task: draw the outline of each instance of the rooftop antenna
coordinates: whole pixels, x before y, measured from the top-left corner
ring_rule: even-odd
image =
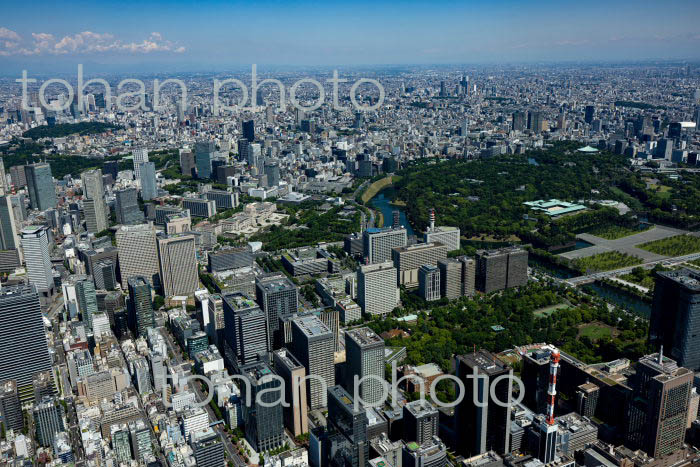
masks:
[[[557,348],[553,348],[551,352],[550,369],[548,392],[548,401],[546,422],[549,426],[554,425],[554,411],[556,391],[556,381],[560,358],[560,353]]]
[[[658,360],[659,365],[663,365],[663,343],[660,348],[660,350]]]
[[[430,232],[434,232],[435,228],[435,209],[433,208],[431,208],[429,212],[430,225],[430,229],[429,227]]]

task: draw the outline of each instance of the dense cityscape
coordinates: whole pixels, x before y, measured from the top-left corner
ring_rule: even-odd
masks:
[[[107,72],[81,65],[67,73],[0,72],[0,466],[315,467],[678,467],[700,463],[700,62],[697,56],[682,59],[391,65],[292,67],[252,66],[231,71]],[[0,62],[19,56],[60,57],[69,42],[33,32],[36,50],[20,49],[21,34],[0,26]],[[156,53],[185,53],[185,47],[150,33]],[[140,48],[97,35],[97,52]],[[72,53],[85,45],[74,38]]]

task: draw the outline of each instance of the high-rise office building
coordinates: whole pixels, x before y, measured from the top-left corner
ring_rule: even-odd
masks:
[[[52,296],[55,287],[53,279],[52,267],[49,252],[49,246],[47,228],[43,226],[31,226],[22,230],[21,235],[21,241],[24,254],[29,282],[35,285],[39,293],[44,297],[48,297]]]
[[[464,382],[465,393],[464,397],[458,406],[456,416],[461,422],[458,427],[457,442],[463,454],[469,457],[493,450],[499,453],[509,452],[510,440],[510,413],[506,405],[512,395],[512,382],[510,378],[501,378],[493,389],[492,386],[497,377],[510,374],[508,367],[489,352],[484,350],[480,350],[476,352],[456,357],[456,376]],[[493,392],[500,401],[504,402],[503,406],[495,403],[489,395]],[[475,401],[479,403],[482,407],[476,406]]]
[[[521,132],[525,130],[526,126],[526,116],[525,112],[519,111],[515,111],[512,116],[512,130]]]
[[[420,243],[414,245],[394,248],[391,252],[392,260],[398,273],[398,284],[408,287],[414,287],[418,285],[419,281],[419,268],[424,265],[429,265],[436,266],[439,260],[447,258],[448,247],[441,243]]]
[[[121,425],[115,425],[110,428],[112,429],[111,434],[112,448],[116,458],[119,463],[130,464],[132,460],[131,451],[130,438],[128,428],[125,424]]]
[[[307,374],[320,377],[325,383],[325,385],[315,378],[309,379],[307,383],[307,393],[309,397],[309,406],[312,410],[327,406],[327,399],[324,389],[335,385],[334,351],[335,347],[333,334],[321,320],[314,315],[303,315],[292,320],[292,352],[297,359],[306,369]]]
[[[216,272],[252,266],[255,258],[251,248],[247,245],[242,247],[232,248],[224,248],[208,254],[208,268],[209,272]]]
[[[418,273],[419,285],[419,294],[425,301],[435,301],[441,299],[440,290],[440,269],[433,265],[422,265],[419,269]]]
[[[268,329],[266,315],[259,307],[257,303],[244,294],[239,293],[222,294],[225,328],[224,356],[231,366],[238,367],[255,362],[265,357],[270,350],[269,346]]]
[[[234,208],[238,207],[238,193],[224,190],[209,190],[204,193],[205,198],[209,200],[214,200],[217,210],[223,211]]]
[[[409,403],[403,406],[403,440],[409,442],[415,442],[421,445],[432,439],[433,436],[438,436],[439,414],[436,408],[428,401],[420,399]]]
[[[88,330],[92,330],[92,319],[94,315],[98,313],[97,300],[95,287],[92,281],[88,280],[83,280],[76,283],[75,289],[78,306],[82,316],[82,320],[85,324]]]
[[[6,250],[19,249],[20,244],[17,226],[15,219],[11,198],[10,196],[0,196],[0,250]]]
[[[108,224],[109,213],[104,198],[104,187],[101,169],[94,169],[82,173],[81,177],[84,195],[84,206],[87,230],[93,233],[100,232],[108,228]]]
[[[261,145],[257,143],[249,143],[247,147],[247,162],[250,167],[255,167],[261,169],[262,159]]]
[[[367,315],[386,315],[392,312],[398,306],[399,300],[399,290],[397,286],[397,272],[390,261],[382,263],[366,265],[360,267],[357,274],[357,299],[358,303],[362,308],[363,313]]]
[[[59,404],[57,399],[53,397],[45,397],[42,401],[35,405],[33,411],[37,436],[37,442],[44,447],[54,446],[55,433],[64,431],[63,416],[63,409],[61,404]]]
[[[115,236],[118,254],[120,272],[123,290],[127,288],[127,282],[130,277],[141,276],[145,278],[151,286],[157,287],[159,283],[159,269],[158,252],[155,229],[150,223],[130,226],[123,226],[118,229]]]
[[[93,199],[87,199],[87,198],[83,200],[83,212],[85,220],[85,227],[87,232],[94,233],[101,232],[99,223],[98,219],[100,215],[99,212],[100,208],[99,207],[100,201]]]
[[[424,238],[425,243],[440,243],[446,246],[449,252],[459,250],[460,248],[460,230],[458,227],[442,226],[433,226],[429,231],[425,233]]]
[[[180,154],[180,158],[181,174],[186,176],[195,177],[195,164],[194,153],[190,151],[185,151],[183,150]]]
[[[458,260],[454,258],[447,258],[438,261],[438,266],[440,273],[440,293],[442,297],[451,300],[456,299],[462,296],[461,289],[461,283],[462,263]]]
[[[528,278],[528,255],[527,251],[516,247],[512,247],[495,250],[480,250],[476,252],[476,288],[480,291],[487,293],[508,288],[526,285]]]
[[[264,362],[258,362],[241,368],[241,372],[251,383],[242,385],[241,397],[244,401],[249,396],[252,403],[243,405],[243,415],[246,439],[256,451],[260,452],[274,449],[282,445],[285,440],[282,405],[274,402],[279,400],[280,380],[272,377],[273,373],[269,366]],[[250,388],[251,394],[245,394]]]
[[[363,232],[364,255],[368,258],[370,264],[383,262],[392,260],[392,249],[399,247],[406,247],[408,238],[406,229],[402,228],[397,229],[389,228],[370,228]]]
[[[24,171],[32,208],[40,211],[44,211],[51,208],[55,208],[57,204],[56,192],[50,165],[47,163],[37,163],[24,166]]]
[[[165,296],[172,296],[176,295],[189,296],[193,295],[199,284],[194,236],[190,234],[179,234],[158,239],[158,246],[162,289]]]
[[[633,396],[629,405],[627,416],[627,445],[633,448],[643,449],[652,458],[660,458],[681,448],[685,438],[686,422],[691,391],[693,384],[693,372],[687,368],[679,367],[675,361],[660,353],[646,356],[640,359],[635,373],[630,382],[633,389]]]
[[[339,443],[345,446],[337,451],[339,456],[343,459],[343,464],[352,467],[362,467],[367,465],[369,460],[369,445],[367,431],[369,423],[366,410],[360,406],[356,409],[352,396],[341,386],[328,387],[327,393],[328,405],[328,415],[327,419],[331,428],[340,436]]]
[[[243,138],[251,142],[255,140],[255,127],[254,120],[248,120],[242,122],[242,128]]]
[[[403,447],[402,456],[402,467],[418,467],[441,466],[449,465],[447,454],[447,448],[440,438],[434,436],[431,440],[427,441],[422,445],[414,442],[408,443]],[[502,460],[501,463],[496,465],[502,465]]]
[[[280,171],[279,164],[274,162],[267,162],[264,166],[264,171],[267,176],[268,180],[268,186],[273,187],[277,187],[280,182]]]
[[[585,123],[590,124],[592,123],[595,115],[595,107],[592,105],[587,105],[585,108],[585,114],[584,119]]]
[[[144,163],[149,161],[149,156],[147,148],[136,148],[132,151],[133,157],[133,168],[135,177],[138,181],[141,176],[141,168],[140,164]]]
[[[156,198],[158,194],[157,189],[155,165],[153,162],[146,162],[141,164],[140,165],[140,173],[139,178],[141,185],[141,195],[143,200],[146,201]]]
[[[132,225],[139,224],[144,222],[144,213],[140,208],[138,202],[138,191],[134,188],[127,188],[115,192],[116,202],[115,206],[116,220],[118,224]]]
[[[16,382],[15,380],[7,380],[0,383],[0,416],[6,429],[11,429],[18,433],[24,428],[24,419],[20,400]]]
[[[8,191],[7,177],[4,164],[4,161],[2,157],[0,157],[0,196],[4,196],[8,194],[9,190]]]
[[[189,210],[191,216],[196,217],[207,218],[213,216],[217,213],[216,202],[213,200],[198,198],[184,198],[182,206],[183,208]]]
[[[195,143],[195,165],[198,179],[207,179],[211,178],[212,172],[212,154],[214,151],[214,143],[211,141],[199,141]]]
[[[10,167],[10,172],[11,182],[13,186],[17,189],[22,188],[27,186],[27,181],[26,177],[25,166],[21,165],[15,166]]]
[[[142,419],[138,419],[129,423],[129,429],[133,453],[133,457],[142,465],[147,463],[147,462],[153,455],[153,442],[151,438],[151,430],[146,426],[146,422]]]
[[[119,161],[112,160],[110,161],[105,161],[103,165],[103,171],[105,175],[110,175],[112,178],[112,182],[116,182],[118,178],[119,166]]]
[[[306,384],[298,384],[306,376],[306,371],[303,365],[296,359],[292,353],[285,348],[282,348],[273,352],[273,360],[275,372],[285,381],[285,401],[290,405],[283,408],[285,426],[295,437],[308,432],[308,408],[307,401]]]
[[[382,384],[379,379],[383,380],[385,371],[384,358],[384,340],[368,327],[364,327],[345,331],[346,365],[347,369],[345,387],[348,391],[356,396],[360,396],[363,401],[368,404],[374,404],[380,402],[383,397]],[[355,377],[359,380],[366,377],[370,377],[359,384],[359,392],[355,391]]]
[[[155,320],[151,294],[151,288],[146,278],[138,276],[133,276],[128,279],[129,303],[128,301],[130,327],[135,334],[139,336],[147,336],[147,332],[148,328],[155,327]]]
[[[198,467],[222,467],[225,463],[224,446],[219,434],[210,428],[207,430],[193,433],[192,440],[192,446],[195,462]]]
[[[298,288],[284,275],[256,278],[256,300],[267,316],[269,348],[273,349],[281,347],[282,340],[278,334],[280,319],[288,318],[298,312]]]
[[[690,269],[682,269],[674,271],[656,271],[656,281],[650,321],[649,336],[650,344],[656,348],[662,346],[679,365],[694,371],[700,371],[700,272]]]

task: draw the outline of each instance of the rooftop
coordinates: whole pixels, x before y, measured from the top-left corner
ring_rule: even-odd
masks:
[[[306,315],[297,317],[293,321],[307,337],[323,336],[324,335],[331,334],[331,332],[328,328],[319,318],[312,314],[313,315]]]
[[[488,375],[497,374],[506,370],[507,366],[497,358],[495,354],[485,350],[476,351],[478,352],[457,356],[470,367],[476,367]]]
[[[346,336],[350,337],[354,341],[362,347],[367,346],[373,344],[384,343],[383,339],[379,336],[371,329],[368,327],[363,327],[356,329],[346,331]]]

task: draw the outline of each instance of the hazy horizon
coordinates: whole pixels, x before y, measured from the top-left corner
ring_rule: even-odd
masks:
[[[348,6],[340,2],[267,2],[263,4],[208,2],[192,6],[183,2],[127,2],[118,6],[73,2],[70,8],[41,1],[6,5],[4,18],[0,21],[0,67],[5,75],[24,69],[40,73],[74,71],[78,63],[85,63],[87,71],[223,71],[257,64],[261,67],[368,66],[567,63],[700,60],[700,31],[696,30],[700,13],[700,1],[678,0],[666,4],[625,0],[614,2],[593,1],[567,5],[548,0],[536,3],[508,0],[496,3],[479,1],[453,2],[356,2]]]

